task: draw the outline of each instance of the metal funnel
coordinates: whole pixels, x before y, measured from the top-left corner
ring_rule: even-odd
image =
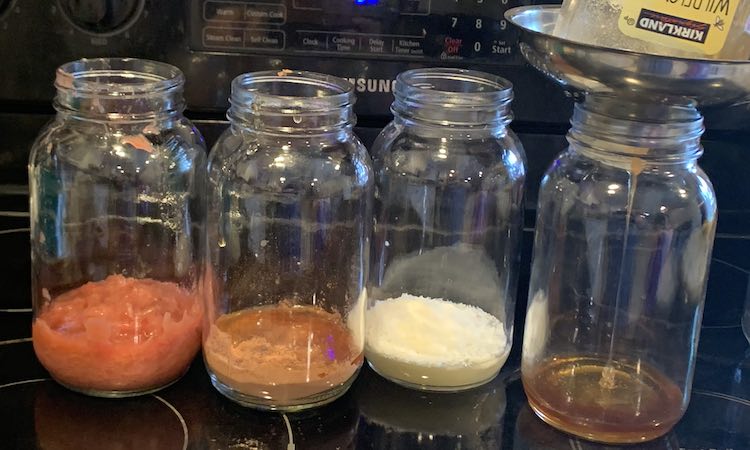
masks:
[[[576,42],[552,35],[560,10],[560,6],[527,6],[509,9],[504,16],[522,30],[519,44],[522,53],[529,63],[562,85],[577,98],[582,94],[610,96],[629,101],[664,104],[705,106],[743,101],[750,95],[750,61],[711,60],[668,57],[616,49]]]

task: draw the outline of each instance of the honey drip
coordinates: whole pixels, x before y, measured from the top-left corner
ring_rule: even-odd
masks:
[[[625,277],[624,273],[626,266],[626,258],[628,246],[632,213],[637,185],[638,177],[643,170],[645,165],[643,160],[639,158],[631,158],[629,174],[630,181],[628,187],[628,195],[622,253],[620,264],[621,272],[619,277],[615,303],[613,325],[610,343],[609,357],[607,365],[602,370],[601,378],[598,383],[602,388],[609,389],[613,389],[613,361],[614,345],[617,333],[618,317],[620,310],[620,305],[622,288],[622,284]]]

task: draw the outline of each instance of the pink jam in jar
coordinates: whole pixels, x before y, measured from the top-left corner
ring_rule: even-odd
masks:
[[[38,312],[32,327],[33,344],[37,357],[56,380],[72,389],[95,395],[120,396],[150,392],[170,384],[185,372],[199,349],[201,338],[202,308],[198,297],[174,283],[112,275],[101,281],[87,283],[55,298]]]

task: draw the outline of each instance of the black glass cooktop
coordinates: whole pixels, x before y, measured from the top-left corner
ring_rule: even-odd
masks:
[[[0,449],[95,449],[99,450],[244,449],[535,449],[566,450],[613,449],[622,447],[595,445],[555,431],[536,418],[527,404],[519,378],[520,345],[518,339],[507,365],[493,383],[459,394],[430,394],[408,390],[387,382],[366,367],[348,394],[324,407],[295,414],[263,413],[241,407],[214,392],[199,356],[183,379],[156,394],[131,399],[109,400],[93,398],[70,392],[54,383],[35,358],[30,338],[28,217],[23,189],[0,193],[0,247],[5,251],[0,259],[0,382]],[[691,404],[686,416],[669,435],[656,441],[626,448],[705,450],[750,450],[750,350],[740,328],[737,309],[724,307],[728,297],[744,297],[750,271],[736,260],[747,261],[749,240],[738,239],[728,242],[719,238],[715,250]],[[530,247],[532,230],[526,230],[525,253]]]

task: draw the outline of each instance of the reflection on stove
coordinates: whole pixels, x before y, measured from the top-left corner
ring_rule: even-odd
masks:
[[[431,393],[407,389],[386,380],[370,370],[364,370],[353,387],[353,392],[358,401],[363,423],[358,440],[358,448],[369,449],[410,449],[414,448],[431,449],[455,448],[478,449],[500,449],[502,445],[504,421],[506,406],[506,386],[501,377],[483,386],[459,393]]]
[[[71,392],[47,378],[21,381],[0,386],[0,409],[5,430],[3,445],[7,448],[38,448],[48,450],[96,449],[100,450],[141,449],[178,450],[186,448],[186,430],[178,412],[162,400],[152,396],[129,399],[112,400],[88,397]]]
[[[517,416],[513,450],[537,450],[541,449],[550,450],[620,450],[627,448],[642,450],[676,450],[680,449],[676,435],[673,431],[663,437],[650,442],[629,446],[597,444],[579,439],[558,431],[540,420],[526,403]]]
[[[287,414],[288,426],[282,414],[258,411],[238,405],[220,395],[207,383],[208,377],[205,373],[200,373],[200,388],[184,383],[177,383],[163,396],[174,400],[185,417],[189,426],[191,439],[190,449],[211,450],[242,449],[252,450],[257,449],[286,449],[290,441],[290,430],[296,450],[317,449],[354,449],[359,420],[359,413],[351,394],[346,394],[331,404],[305,411]]]
[[[743,450],[750,449],[750,400],[716,392],[694,390],[688,410],[682,420],[676,427],[681,446],[685,450]],[[750,376],[750,371],[747,367],[744,371],[744,376]]]

